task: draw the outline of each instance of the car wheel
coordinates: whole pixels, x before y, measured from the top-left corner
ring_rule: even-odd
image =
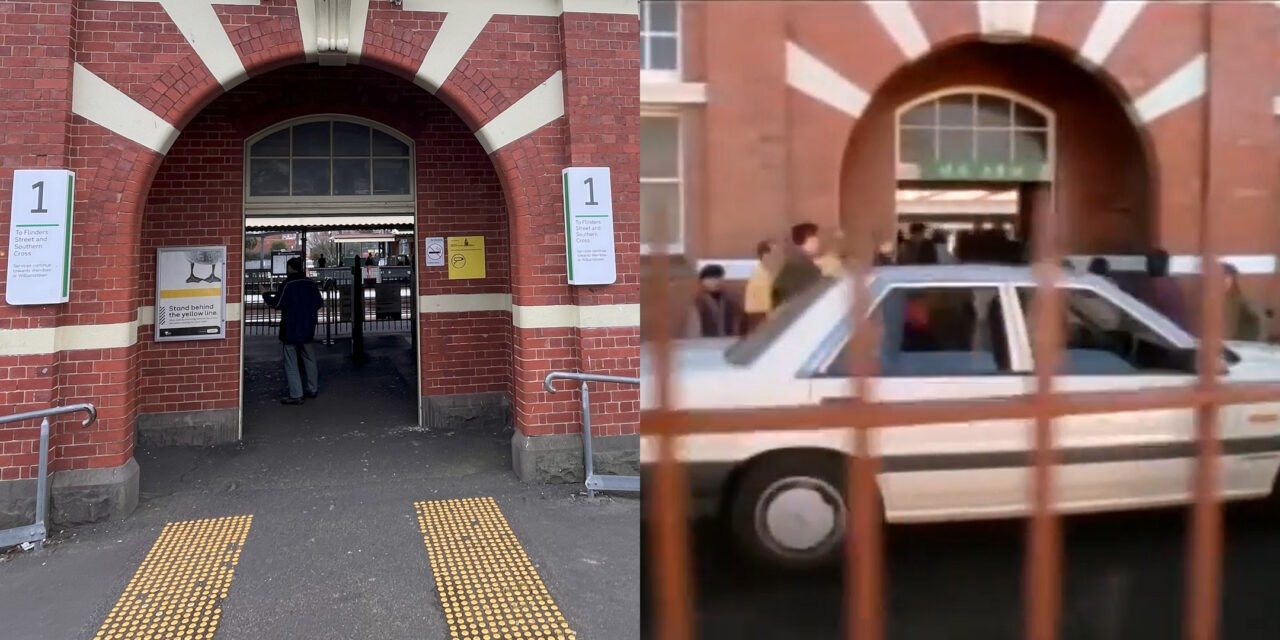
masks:
[[[730,507],[731,528],[740,550],[754,561],[784,570],[806,570],[832,565],[842,556],[849,507],[845,495],[844,464],[840,458],[803,455],[762,460],[750,467],[737,485]]]

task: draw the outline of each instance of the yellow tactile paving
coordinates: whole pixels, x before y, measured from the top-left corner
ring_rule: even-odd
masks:
[[[415,502],[417,514],[452,640],[576,640],[575,636],[492,497]]]
[[[205,640],[213,638],[222,613],[221,603],[227,596],[234,572],[252,521],[251,515],[171,523],[167,524],[96,635],[94,640],[141,639],[170,640]]]

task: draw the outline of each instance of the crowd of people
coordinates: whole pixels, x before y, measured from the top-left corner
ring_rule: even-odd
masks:
[[[720,264],[703,265],[698,274],[698,286],[689,315],[685,335],[689,337],[730,337],[748,334],[784,302],[822,278],[839,277],[844,270],[843,237],[837,228],[824,235],[816,223],[805,222],[791,227],[790,247],[771,239],[760,242],[756,248],[757,261],[740,297],[725,286],[726,272]],[[930,231],[926,225],[916,221],[894,239],[878,247],[873,261],[878,266],[976,263],[995,264],[1030,264],[1028,243],[1011,238],[1004,229],[992,227],[957,233],[953,244],[943,230]],[[1146,254],[1146,273],[1114,274],[1106,257],[1094,257],[1086,267],[1089,273],[1108,279],[1184,328],[1190,328],[1190,316],[1182,288],[1170,274],[1170,255],[1161,248]],[[1242,292],[1237,268],[1225,263],[1225,339],[1259,341],[1267,339],[1265,316]],[[1063,266],[1074,268],[1068,261]]]

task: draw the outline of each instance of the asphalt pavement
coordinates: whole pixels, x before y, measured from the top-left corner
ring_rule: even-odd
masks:
[[[1011,640],[1023,638],[1023,569],[1026,533],[1025,521],[893,526],[886,529],[885,564],[886,594],[886,636],[891,640]],[[1176,510],[1116,515],[1078,517],[1065,520],[1062,637],[1068,640],[1166,640],[1183,637],[1187,525],[1187,512]],[[694,526],[694,590],[697,639],[846,638],[842,618],[844,590],[841,570],[789,575],[760,570],[741,563],[732,552],[725,530],[712,520]],[[1280,528],[1274,519],[1252,507],[1227,509],[1221,637],[1225,640],[1280,639]],[[644,638],[656,638],[650,583],[646,574]]]
[[[0,638],[18,640],[69,640],[93,637],[168,523],[229,516],[253,515],[216,628],[218,640],[258,638],[447,638],[449,631],[415,510],[418,501],[492,497],[550,595],[579,639],[625,639],[639,636],[639,501],[628,497],[585,498],[578,485],[532,486],[519,482],[510,469],[510,429],[435,431],[417,428],[412,352],[403,336],[369,336],[371,361],[357,368],[345,362],[345,343],[321,348],[321,395],[295,408],[277,403],[283,383],[275,340],[257,342],[248,351],[244,439],[225,446],[138,450],[142,493],[138,510],[128,519],[59,532],[43,551],[11,554],[0,561]]]

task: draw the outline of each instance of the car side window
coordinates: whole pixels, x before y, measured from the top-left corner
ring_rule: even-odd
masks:
[[[976,376],[1006,373],[1010,368],[1007,337],[998,288],[992,287],[901,287],[890,289],[873,311],[872,316],[881,323],[883,331],[879,354],[880,375],[886,377]],[[847,340],[823,375],[830,377],[847,377],[853,374]]]
[[[1064,351],[1060,360],[1059,375],[1121,375],[1186,374],[1188,363],[1195,361],[1186,352],[1177,348],[1148,325],[1115,303],[1095,292],[1087,289],[1065,288],[1062,292],[1062,314],[1060,318]],[[1036,292],[1033,287],[1019,287],[1018,295],[1030,339],[1034,349],[1036,330],[1034,309]]]

